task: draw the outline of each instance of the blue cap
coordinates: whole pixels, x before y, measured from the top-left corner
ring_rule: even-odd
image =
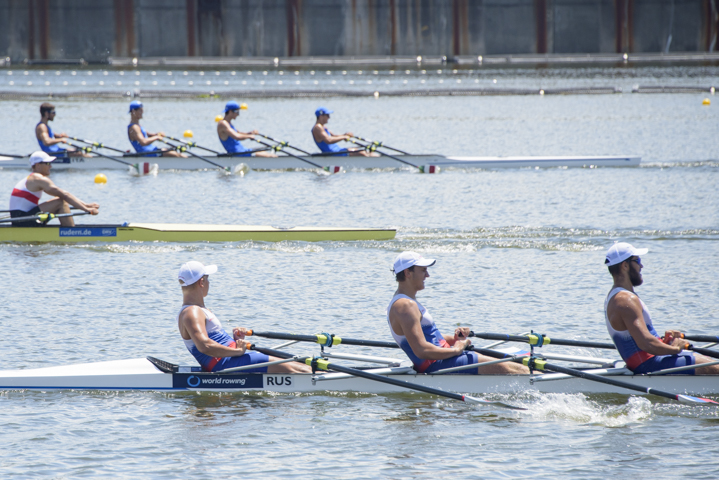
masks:
[[[237,102],[233,101],[229,101],[225,106],[225,113],[230,112],[228,111],[238,110],[240,109],[240,105]]]
[[[136,101],[131,102],[130,106],[129,107],[129,112],[127,113],[131,113],[134,110],[138,109],[143,108],[143,106],[142,102],[136,100]]]
[[[334,112],[323,107],[319,107],[315,112],[315,114],[318,118],[320,115],[324,115],[326,114],[328,115]]]

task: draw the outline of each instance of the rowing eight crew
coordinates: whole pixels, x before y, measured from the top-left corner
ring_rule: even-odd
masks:
[[[99,212],[99,203],[86,203],[68,192],[56,186],[49,177],[52,163],[56,158],[42,151],[37,151],[31,155],[29,161],[32,173],[17,183],[11,193],[9,207],[11,218],[29,217],[42,213],[69,214],[71,206],[96,216]],[[12,222],[13,226],[31,227],[43,225],[33,220],[28,221]],[[61,226],[74,227],[74,219],[70,216],[59,218]],[[43,193],[54,196],[54,199],[40,203]]]

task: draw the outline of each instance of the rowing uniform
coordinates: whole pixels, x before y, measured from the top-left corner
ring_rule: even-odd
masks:
[[[10,214],[12,218],[31,216],[40,213],[39,203],[44,191],[34,192],[28,190],[26,183],[29,176],[17,183],[12,192],[10,198],[9,206]],[[30,221],[12,222],[13,226],[39,226],[42,225],[32,220]]]
[[[605,301],[604,309],[605,313],[605,321],[610,335],[620,355],[629,369],[638,374],[643,374],[664,369],[691,365],[695,365],[695,355],[691,352],[682,351],[678,354],[657,356],[650,354],[640,349],[628,330],[618,331],[613,328],[608,318],[607,308],[610,301],[618,292],[627,291],[633,295],[637,295],[621,287],[616,287],[610,291]],[[657,338],[661,338],[654,329],[650,314],[643,301],[639,298],[642,308],[642,315],[649,333]],[[691,375],[695,374],[695,369],[683,371],[678,373]]]
[[[228,153],[234,156],[252,156],[252,150],[247,148],[238,140],[228,135],[226,140],[219,139],[221,143]],[[227,122],[232,130],[239,133],[232,124],[233,123]],[[219,132],[218,135],[219,138]]]
[[[255,351],[250,351],[241,356],[233,357],[212,357],[199,351],[192,339],[186,340],[183,338],[185,345],[191,354],[195,357],[202,367],[203,370],[208,372],[219,371],[230,368],[268,362],[270,358],[266,355]],[[214,341],[222,345],[234,348],[236,347],[236,343],[233,339],[222,327],[216,316],[208,309],[200,307],[205,315],[205,327],[209,338]],[[261,367],[254,369],[246,370],[243,372],[262,373],[267,373],[267,367]],[[179,323],[179,316],[185,309],[192,305],[183,305],[176,319]]]
[[[67,154],[67,149],[60,147],[60,144],[46,145],[38,138],[38,142],[41,150],[53,156],[63,156]],[[55,137],[53,132],[49,124],[46,124],[47,129],[49,138],[54,139]],[[36,127],[40,125],[43,122],[39,122]]]
[[[128,137],[132,145],[137,153],[148,153],[147,157],[155,157],[162,156],[162,154],[157,146],[151,144],[146,146],[141,145],[139,141],[133,141],[130,137],[130,128],[134,125],[129,123],[128,128]],[[145,139],[148,137],[146,130],[140,126],[142,135]]]
[[[313,134],[312,135],[313,139],[320,150],[324,153],[338,153],[342,152],[344,154],[336,155],[337,156],[347,156],[348,149],[339,147],[337,144],[329,144],[324,141],[318,143]],[[330,131],[325,127],[324,128],[325,132],[329,135],[331,135]]]
[[[404,294],[396,294],[392,299],[387,309],[387,319],[391,333],[395,341],[411,360],[414,365],[414,369],[420,373],[431,373],[438,370],[459,366],[478,363],[478,357],[476,353],[472,352],[463,352],[457,356],[442,360],[427,360],[419,358],[412,350],[405,336],[397,335],[392,328],[390,320],[390,311],[394,303],[401,298],[406,298],[417,304],[422,316],[421,318],[420,325],[426,341],[441,348],[452,348],[440,332],[426,308],[422,306],[419,302]],[[458,374],[477,374],[477,369],[469,369],[456,372]]]

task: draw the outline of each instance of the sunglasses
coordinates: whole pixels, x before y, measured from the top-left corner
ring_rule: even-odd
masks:
[[[635,262],[641,267],[643,267],[643,264],[641,262],[641,258],[639,257],[634,257],[636,258],[632,258],[629,260]]]

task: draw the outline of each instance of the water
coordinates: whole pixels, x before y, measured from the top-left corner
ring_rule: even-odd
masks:
[[[163,222],[333,226],[390,226],[398,229],[397,239],[390,242],[173,244],[0,245],[1,289],[6,312],[0,356],[4,370],[152,355],[187,365],[193,361],[178,338],[174,319],[182,299],[175,279],[180,264],[191,259],[219,265],[207,302],[225,325],[297,333],[330,332],[349,337],[389,340],[384,310],[395,288],[389,268],[396,253],[409,248],[439,260],[419,297],[443,331],[462,324],[479,331],[520,332],[532,329],[559,337],[608,341],[601,308],[612,281],[603,265],[603,250],[618,238],[649,248],[640,292],[659,329],[677,326],[694,333],[716,333],[719,314],[719,218],[716,105],[701,106],[702,95],[622,95],[606,96],[427,98],[291,100],[253,100],[239,123],[311,148],[312,112],[320,103],[335,110],[330,127],[380,139],[415,152],[440,151],[458,155],[641,154],[646,166],[632,169],[528,169],[497,171],[452,171],[433,176],[404,171],[354,172],[324,177],[308,172],[253,172],[244,178],[219,176],[216,172],[162,172],[156,177],[131,177],[120,171],[107,172],[108,185],[94,185],[94,172],[54,172],[53,181],[83,199],[101,203],[99,222]],[[707,407],[687,407],[652,397],[571,394],[541,395],[525,392],[487,397],[527,407],[526,413],[473,406],[419,394],[376,395],[358,394],[268,395],[126,392],[11,392],[0,393],[0,475],[9,478],[174,478],[295,477],[342,478],[411,477],[532,478],[539,477],[605,478],[618,471],[636,478],[716,478],[718,410]],[[126,102],[106,100],[57,101],[56,129],[125,147]],[[217,148],[213,118],[223,108],[221,100],[146,101],[145,128],[176,134],[191,128],[197,141]],[[22,154],[33,150],[38,101],[4,101],[2,107],[3,150]],[[0,169],[0,191],[8,192],[23,173]],[[367,348],[341,347],[350,352],[388,354]],[[305,344],[291,351],[310,354],[317,350]],[[564,348],[561,353],[608,354]]]

